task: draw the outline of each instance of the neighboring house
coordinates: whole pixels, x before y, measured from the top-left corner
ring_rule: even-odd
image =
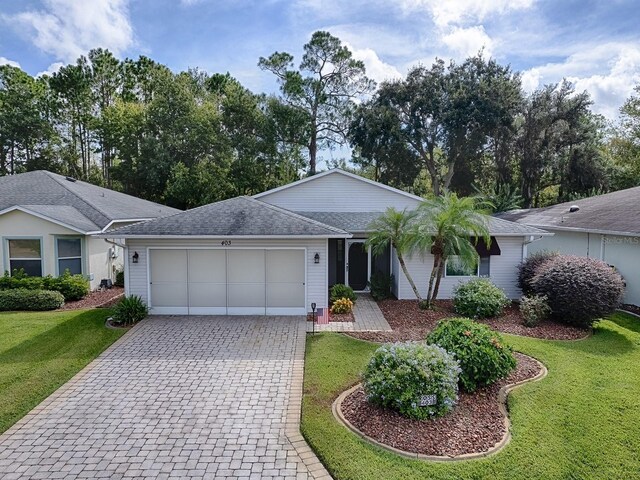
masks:
[[[530,252],[548,250],[600,259],[615,267],[625,279],[627,285],[625,302],[640,306],[640,187],[632,188],[543,208],[510,211],[499,215],[501,218],[536,227],[555,233],[554,237],[547,237],[528,248]]]
[[[92,290],[98,287],[102,279],[114,279],[116,268],[122,268],[121,252],[118,247],[92,235],[106,232],[115,227],[176,213],[178,210],[46,171],[34,171],[20,174],[0,177],[0,260],[3,272],[22,268],[31,276],[60,275],[68,268],[72,274],[84,274],[90,281]]]
[[[364,247],[368,225],[389,207],[413,210],[422,202],[421,198],[338,169],[334,169],[254,196],[236,198],[208,205],[170,216],[117,229],[109,235],[124,240],[128,252],[125,267],[125,281],[129,294],[140,295],[149,305],[153,314],[306,314],[313,302],[318,307],[328,306],[328,288],[335,283],[345,283],[357,290],[365,290],[371,274],[377,270],[395,276],[394,294],[400,298],[415,298],[392,251],[373,259]],[[477,275],[488,276],[512,298],[520,296],[516,286],[517,267],[526,253],[526,244],[548,233],[536,228],[488,217],[493,242],[489,249],[479,247],[479,263],[473,271],[465,272],[452,260],[441,286],[442,297],[449,297],[455,284]],[[408,268],[424,294],[433,257],[416,255],[408,260]]]

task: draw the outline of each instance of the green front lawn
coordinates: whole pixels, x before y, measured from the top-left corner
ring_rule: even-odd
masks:
[[[58,388],[72,377],[122,335],[123,331],[106,329],[104,323],[109,311],[102,309],[80,311],[50,312],[0,313],[0,433],[7,429]]]
[[[377,345],[357,340],[338,334],[320,334],[308,336],[302,426],[303,434],[336,479],[386,479],[517,479],[601,479],[636,478],[640,470],[640,319],[619,313],[597,325],[594,336],[582,341],[549,341],[504,335],[517,350],[539,359],[548,367],[549,373],[544,380],[526,385],[510,394],[509,405],[512,424],[512,440],[503,451],[489,458],[465,462],[430,463],[403,458],[369,445],[337,423],[331,413],[331,404],[338,394],[359,381],[359,374]]]

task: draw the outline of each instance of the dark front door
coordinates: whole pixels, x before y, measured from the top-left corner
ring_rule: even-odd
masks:
[[[365,290],[368,280],[368,255],[363,242],[349,243],[347,268],[348,274],[348,283],[354,290],[359,291]]]

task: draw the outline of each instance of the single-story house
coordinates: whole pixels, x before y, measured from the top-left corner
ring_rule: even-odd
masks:
[[[123,266],[119,247],[93,235],[107,232],[115,227],[177,213],[179,210],[46,171],[33,171],[14,175],[0,177],[0,260],[2,268],[0,273],[20,269],[33,276],[60,275],[67,269],[73,274],[82,274],[87,276],[93,289],[99,286],[102,279],[114,279],[115,271]]]
[[[531,245],[528,251],[533,252],[547,250],[599,259],[615,267],[625,279],[627,284],[625,302],[640,306],[640,186],[619,191],[542,208],[514,210],[501,214],[500,218],[526,225],[534,226],[556,234]]]
[[[338,169],[333,169],[251,197],[239,197],[207,205],[166,217],[123,227],[109,233],[111,237],[119,239],[127,251],[125,278],[127,293],[141,296],[155,314],[306,314],[313,302],[318,307],[328,306],[328,288],[335,283],[346,283],[358,291],[364,291],[373,272],[379,271],[394,276],[393,293],[400,299],[415,298],[392,250],[374,258],[364,246],[370,223],[389,207],[412,210],[422,202],[422,198]],[[441,284],[441,297],[449,297],[457,283],[478,275],[489,277],[513,299],[521,295],[516,286],[517,266],[526,254],[528,243],[549,233],[539,229],[487,216],[493,241],[489,247],[479,248],[479,262],[472,271],[465,271],[452,259]],[[433,257],[416,255],[408,259],[408,268],[423,293],[426,289]]]

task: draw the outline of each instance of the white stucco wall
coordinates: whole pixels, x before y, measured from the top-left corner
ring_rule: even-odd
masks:
[[[394,207],[399,210],[406,209],[414,209],[419,205],[420,201],[393,191],[338,173],[332,173],[288,188],[259,197],[261,201],[294,211],[366,212],[384,211],[389,207]]]
[[[490,278],[493,283],[504,290],[509,298],[516,299],[520,297],[521,293],[517,286],[517,268],[522,260],[524,237],[495,237],[501,250],[501,255],[490,257]],[[423,258],[419,255],[413,255],[406,260],[407,267],[422,296],[426,296],[427,287],[433,264],[433,255],[427,255]],[[394,273],[397,277],[398,286],[395,295],[401,299],[416,299],[413,291],[406,277],[399,268],[397,260],[393,260]],[[455,286],[474,277],[443,277],[440,284],[438,298],[447,299],[452,297]]]
[[[227,247],[221,246],[221,240],[195,240],[186,239],[182,240],[162,239],[153,240],[127,239],[128,253],[128,263],[125,281],[128,294],[141,296],[147,302],[149,301],[148,294],[149,281],[148,274],[148,259],[147,255],[149,247],[214,248],[219,249],[244,247],[266,248],[273,247],[306,247],[307,269],[306,274],[307,298],[306,302],[310,312],[310,303],[315,302],[319,308],[328,306],[328,297],[327,238],[293,240],[279,239],[268,240],[252,239],[230,239],[231,245]],[[136,251],[140,257],[137,264],[132,264],[132,257]],[[316,252],[320,255],[320,263],[314,264],[314,258]]]
[[[584,256],[601,260],[616,267],[625,279],[627,286],[624,302],[640,305],[640,237],[609,235],[602,235],[598,233],[574,232],[546,229],[556,234],[552,237],[546,237],[539,241],[532,243],[528,248],[528,254],[544,250],[557,251],[561,253]]]

